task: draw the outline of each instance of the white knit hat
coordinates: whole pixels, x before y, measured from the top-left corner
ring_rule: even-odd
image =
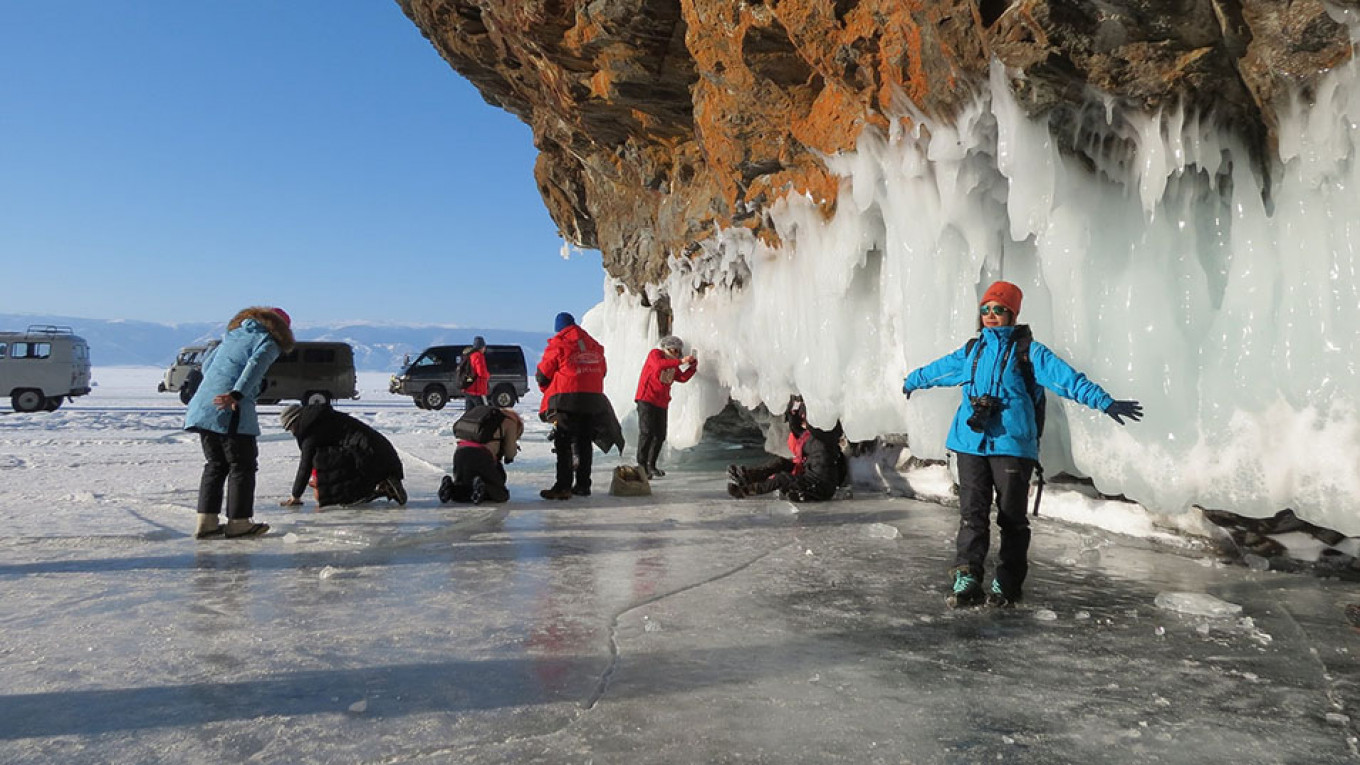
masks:
[[[302,410],[302,406],[297,404],[291,404],[283,409],[280,414],[280,420],[283,428],[290,431],[300,416]]]

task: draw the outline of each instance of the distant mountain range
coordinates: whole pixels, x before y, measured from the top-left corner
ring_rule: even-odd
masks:
[[[89,343],[94,366],[169,366],[182,346],[200,344],[221,336],[225,330],[225,323],[188,323],[175,325],[123,320],[104,320],[57,316],[0,313],[0,331],[21,331],[32,325],[55,325],[69,327]],[[386,324],[343,323],[330,325],[300,325],[293,328],[297,340],[347,341],[354,348],[356,368],[370,371],[396,371],[407,354],[414,356],[428,346],[470,344],[473,336],[482,335],[490,344],[517,344],[523,346],[529,366],[535,364],[550,334],[486,328],[464,328],[432,325],[416,326]]]

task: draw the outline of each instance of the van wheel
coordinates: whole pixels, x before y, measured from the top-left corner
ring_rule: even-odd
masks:
[[[432,385],[426,388],[423,395],[425,407],[432,410],[440,410],[446,405],[448,398],[446,391],[442,386],[436,385]]]
[[[423,396],[413,396],[412,398],[415,406],[419,409],[423,410],[427,408],[422,397]]]
[[[37,389],[20,389],[12,394],[11,399],[12,408],[17,412],[37,412],[45,407],[47,398]]]
[[[44,405],[44,409],[49,412],[58,410],[63,402],[63,397],[48,397]]]
[[[328,391],[310,391],[302,398],[302,403],[307,404],[331,404],[331,397]]]
[[[512,408],[517,402],[517,397],[512,387],[507,385],[503,385],[497,387],[493,392],[491,398],[492,402],[496,407],[503,408]]]

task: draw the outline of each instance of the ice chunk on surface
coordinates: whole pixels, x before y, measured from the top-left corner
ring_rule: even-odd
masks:
[[[1158,608],[1193,615],[1213,617],[1226,617],[1238,615],[1243,610],[1240,605],[1224,601],[1205,593],[1181,592],[1164,592],[1157,595],[1154,602]]]

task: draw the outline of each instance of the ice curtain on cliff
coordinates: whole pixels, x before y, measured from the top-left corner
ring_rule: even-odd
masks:
[[[994,65],[989,88],[950,123],[928,119],[905,101],[890,134],[863,134],[856,151],[826,158],[843,183],[834,216],[824,217],[813,199],[792,194],[767,212],[783,242],[774,248],[740,228],[723,229],[702,244],[702,257],[673,259],[670,276],[653,290],[670,295],[675,330],[700,350],[702,374],[695,384],[676,388],[670,438],[677,447],[696,442],[703,422],[732,398],[748,406],[779,406],[792,391],[805,395],[814,421],[842,420],[851,440],[906,432],[915,455],[938,459],[959,393],[939,390],[904,401],[899,392],[904,372],[961,346],[975,329],[977,297],[994,278],[1015,282],[1026,291],[1022,319],[1039,339],[1116,396],[1144,401],[1148,418],[1127,429],[1075,404],[1050,405],[1043,460],[1051,474],[1061,470],[1092,477],[1102,492],[1126,495],[1162,513],[1178,513],[1198,504],[1264,517],[1288,506],[1321,525],[1360,535],[1360,327],[1354,316],[1360,305],[1360,156],[1360,76],[1354,62],[1326,76],[1309,105],[1299,100],[1278,125],[1278,157],[1264,165],[1209,115],[1131,112],[1097,103],[1081,126],[1082,157],[1060,151],[1048,125],[1028,119],[1013,100],[1004,68]],[[606,289],[606,300],[588,319],[612,350],[648,347],[657,330],[635,296]],[[611,376],[615,401],[631,401],[629,373]]]

